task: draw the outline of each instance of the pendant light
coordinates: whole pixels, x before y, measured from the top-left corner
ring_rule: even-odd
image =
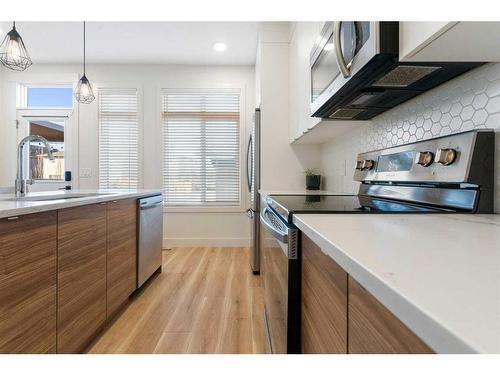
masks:
[[[83,74],[78,83],[76,89],[74,93],[75,98],[79,103],[90,104],[95,98],[92,85],[86,76],[86,72],[85,67],[86,69],[85,40],[85,22],[83,22]]]
[[[30,57],[22,39],[20,35],[17,31],[15,26],[15,22],[14,20],[12,30],[8,32],[0,46],[0,60],[3,65],[8,68],[12,70],[19,71],[23,71],[32,65],[32,61]]]

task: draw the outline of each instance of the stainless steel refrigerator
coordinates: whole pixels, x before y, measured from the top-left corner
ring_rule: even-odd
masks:
[[[247,160],[246,166],[247,172],[247,186],[250,197],[250,208],[247,209],[246,214],[250,220],[252,241],[251,246],[251,255],[250,260],[251,264],[251,268],[254,274],[260,274],[260,198],[259,194],[260,184],[260,159],[261,115],[260,109],[256,108],[254,116],[254,122],[251,135],[248,143],[246,152]]]

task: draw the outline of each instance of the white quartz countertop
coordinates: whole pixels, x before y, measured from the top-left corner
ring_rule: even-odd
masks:
[[[39,198],[44,199],[55,195],[62,199],[48,200],[14,200],[14,194],[0,194],[0,218],[22,215],[84,205],[121,199],[130,198],[138,198],[162,194],[159,190],[107,190],[101,189],[99,190],[64,190],[40,192],[27,194],[28,199],[35,199]],[[86,195],[83,197],[64,199],[64,198],[79,195]]]
[[[355,279],[369,291],[435,351],[439,353],[500,353],[500,215],[428,214],[299,214],[294,217],[295,225],[314,241]]]

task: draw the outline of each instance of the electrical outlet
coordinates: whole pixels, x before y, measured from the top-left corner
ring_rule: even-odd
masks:
[[[92,172],[91,168],[80,168],[80,172],[79,174],[80,178],[91,178],[92,174]]]

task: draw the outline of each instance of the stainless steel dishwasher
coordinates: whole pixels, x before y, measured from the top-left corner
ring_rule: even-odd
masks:
[[[162,260],[162,244],[163,222],[163,199],[161,195],[138,199],[138,217],[139,215],[138,232],[137,288],[141,287],[149,278],[154,273],[161,268]]]

